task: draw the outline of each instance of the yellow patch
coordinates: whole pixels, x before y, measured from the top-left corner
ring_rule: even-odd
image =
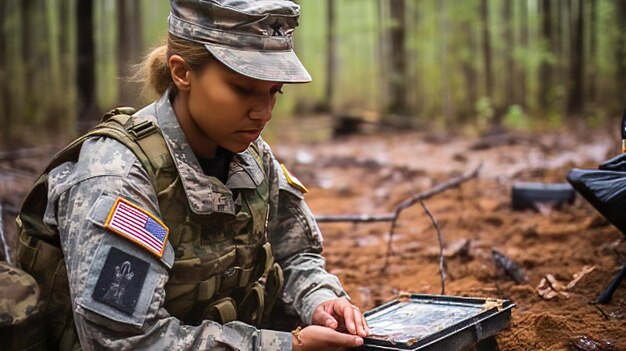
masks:
[[[161,220],[142,208],[120,197],[119,197],[114,204],[109,213],[106,221],[104,227],[112,232],[121,236],[145,249],[161,259],[169,236],[169,229]]]
[[[281,167],[289,184],[300,190],[300,191],[304,193],[308,193],[308,189],[294,176],[288,171],[284,164],[281,164]]]

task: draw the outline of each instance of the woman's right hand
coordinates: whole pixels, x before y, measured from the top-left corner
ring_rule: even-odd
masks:
[[[338,332],[330,328],[316,325],[311,325],[304,328],[299,332],[301,344],[301,346],[298,345],[298,339],[293,335],[293,345],[292,350],[297,351],[326,351],[324,350],[332,351],[361,346],[363,343],[363,339],[357,336]]]

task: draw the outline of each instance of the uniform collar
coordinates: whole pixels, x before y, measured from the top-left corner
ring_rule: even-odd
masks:
[[[226,186],[216,178],[205,175],[177,119],[169,98],[170,92],[169,88],[155,104],[155,109],[157,121],[173,159],[179,175],[191,209],[195,214],[206,214],[217,212],[235,214],[235,205],[231,189],[237,189],[244,188],[253,189],[259,186],[263,181],[265,176],[260,166],[255,160],[250,147],[246,150],[233,156],[229,166],[229,174]]]

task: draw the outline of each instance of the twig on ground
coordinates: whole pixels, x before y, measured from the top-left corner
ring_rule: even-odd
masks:
[[[444,191],[457,186],[477,176],[482,166],[482,163],[470,172],[458,177],[449,180],[423,192],[417,194],[403,201],[398,205],[396,207],[392,213],[387,213],[376,215],[358,214],[336,215],[319,215],[315,217],[318,223],[327,223],[348,222],[361,223],[384,222],[392,222],[392,227],[394,227],[393,222],[398,220],[399,213],[419,202],[430,198]]]
[[[49,146],[32,148],[27,148],[9,151],[0,152],[0,162],[5,161],[12,161],[20,159],[29,158],[34,158],[39,157],[46,156],[54,152],[56,147],[52,145]]]
[[[432,223],[436,230],[440,249],[439,256],[439,267],[441,282],[441,295],[445,295],[445,283],[446,277],[444,257],[444,241],[440,226],[438,222],[426,205],[424,201],[421,201],[420,203],[425,212],[430,219]]]
[[[385,261],[382,270],[383,272],[387,269],[389,262],[389,257],[392,251],[392,242],[393,236],[397,227],[397,221],[402,211],[410,207],[419,202],[421,202],[441,193],[449,189],[457,187],[466,182],[478,176],[479,172],[482,167],[482,162],[478,166],[471,171],[460,176],[439,184],[425,191],[415,195],[403,201],[395,207],[394,216],[389,234],[387,250],[385,256]]]
[[[3,211],[3,205],[1,201],[0,204],[0,241],[1,241],[4,258],[5,259],[7,263],[11,264],[11,259],[7,241],[6,242],[6,238],[4,234]]]
[[[355,215],[324,215],[316,216],[316,221],[320,223],[329,223],[346,222],[361,223],[384,222],[391,222],[385,259],[383,267],[381,271],[385,271],[389,264],[389,257],[392,252],[392,244],[393,236],[397,227],[397,223],[401,213],[405,210],[418,203],[422,203],[422,206],[433,222],[437,229],[439,236],[441,232],[433,216],[429,212],[423,201],[441,193],[451,188],[455,188],[468,181],[478,176],[483,164],[481,163],[472,170],[460,176],[448,180],[433,187],[408,198],[399,203],[394,209],[393,213],[388,213],[377,215],[353,214]],[[440,245],[444,245],[441,236],[440,236]],[[443,254],[441,254],[440,260],[442,262]],[[442,292],[444,288],[443,285],[443,277],[442,280]],[[442,275],[446,274],[441,268]],[[440,267],[444,264],[440,262]]]
[[[388,222],[392,221],[395,217],[393,213],[387,213],[389,214],[373,215],[367,215],[363,214],[359,215],[322,215],[316,216],[316,221],[319,223],[331,223],[344,222],[365,223],[384,222]]]

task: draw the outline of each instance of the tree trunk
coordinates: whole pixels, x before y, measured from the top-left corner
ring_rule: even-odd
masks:
[[[441,41],[440,48],[441,52],[442,76],[443,83],[442,87],[443,103],[443,114],[446,124],[449,125],[453,122],[452,120],[454,112],[454,107],[450,89],[449,74],[449,69],[447,53],[447,46],[448,36],[447,10],[445,0],[439,0],[440,24]]]
[[[118,104],[126,106],[136,106],[140,101],[140,97],[138,93],[140,90],[136,83],[131,82],[129,79],[132,74],[132,65],[138,63],[141,57],[142,47],[142,41],[140,0],[118,0],[117,4],[118,26],[118,36],[117,40],[118,50],[118,70],[121,80],[118,92]]]
[[[528,32],[529,28],[528,23],[528,3],[524,1],[520,1],[520,24],[519,28],[520,32],[520,41],[519,46],[525,51],[527,51],[529,46],[529,39]],[[523,64],[518,65],[518,69],[517,80],[519,87],[518,91],[519,95],[518,98],[519,102],[522,106],[526,106],[527,99],[526,98],[527,91],[526,84],[526,73],[529,68],[526,59]]]
[[[589,58],[587,79],[588,83],[588,101],[595,105],[596,101],[596,74],[597,76],[596,59],[597,43],[596,39],[597,31],[597,1],[593,1],[590,3],[589,14],[589,24],[588,28],[589,34]]]
[[[513,55],[515,47],[515,42],[513,32],[514,23],[513,18],[513,8],[512,10],[513,2],[511,1],[503,1],[502,5],[503,5],[502,13],[504,24],[504,33],[505,51],[504,55],[505,63],[505,69],[508,71],[504,78],[505,89],[504,108],[510,106],[517,102],[515,97],[515,93],[517,84],[515,80],[515,76],[517,71],[516,64]]]
[[[78,94],[77,111],[79,132],[85,131],[92,125],[94,120],[97,116],[96,99],[95,70],[95,54],[94,39],[93,18],[94,14],[93,7],[93,0],[78,0],[76,9],[77,31],[77,61],[76,82]]]
[[[387,22],[388,18],[386,13],[388,9],[387,3],[381,1],[377,1],[377,10],[378,20],[376,21],[377,25],[377,33],[375,40],[377,53],[379,72],[379,80],[383,86],[387,87],[390,82],[388,64],[388,37]],[[388,111],[390,96],[388,89],[380,89],[381,91],[380,96],[380,109],[383,115],[387,115]]]
[[[474,55],[471,55],[463,60],[461,67],[463,73],[465,86],[465,96],[466,100],[463,114],[467,116],[471,115],[475,109],[475,105],[479,99],[478,92],[477,73],[474,64]],[[473,21],[468,20],[463,23],[463,34],[465,38],[465,42],[472,54],[476,48],[476,40],[473,28]]]
[[[0,146],[6,146],[10,145],[10,138],[12,134],[12,119],[13,115],[10,92],[9,82],[7,69],[8,65],[7,40],[0,40],[0,82],[4,82],[0,88],[0,123],[2,123],[2,131],[1,133],[3,145]],[[0,2],[0,23],[5,23],[8,17],[7,10],[7,2]],[[3,39],[8,37],[7,32],[6,34],[3,25],[0,29],[0,35]]]
[[[553,48],[555,55],[556,62],[554,71],[555,77],[552,83],[557,86],[568,88],[570,83],[570,76],[569,72],[571,64],[572,36],[572,3],[569,1],[561,1],[556,11],[556,17],[557,21],[556,26],[557,30],[554,31],[553,38],[554,43]],[[561,105],[565,114],[566,112],[568,100],[566,94],[563,99],[565,102]]]
[[[492,74],[491,51],[491,43],[489,27],[489,7],[488,0],[481,0],[480,13],[482,24],[482,47],[484,64],[485,78],[485,95],[491,100],[493,100],[493,81]]]
[[[72,130],[75,123],[76,103],[76,91],[74,83],[74,67],[72,63],[73,60],[71,40],[72,23],[74,10],[70,3],[70,0],[59,0],[59,15],[58,19],[59,27],[58,49],[59,54],[61,74],[61,89],[66,99],[67,106],[65,106],[66,116],[64,122],[65,126],[68,130]]]
[[[26,91],[23,112],[25,121],[33,118],[38,107],[39,102],[37,100],[35,76],[36,71],[35,62],[35,46],[37,41],[34,36],[35,32],[32,19],[33,19],[36,2],[29,0],[20,2],[21,10],[21,17],[20,21],[21,25],[21,53],[23,72],[23,86],[25,93]]]
[[[325,98],[324,105],[328,112],[332,112],[333,103],[332,99],[334,95],[334,79],[336,75],[336,55],[335,16],[336,12],[334,0],[327,0],[326,3],[327,24],[326,28],[327,32],[326,41],[327,41],[326,64]]]
[[[574,27],[571,33],[570,68],[569,74],[570,78],[567,111],[570,115],[581,113],[584,106],[584,18],[584,0],[578,0],[578,6],[573,6],[571,12],[574,17]]]
[[[539,71],[539,83],[538,98],[539,106],[544,109],[549,108],[550,101],[548,99],[553,79],[552,64],[545,58],[541,63]],[[552,0],[542,0],[541,13],[541,36],[543,44],[543,50],[550,53],[553,42],[552,14],[552,10],[551,6]]]
[[[390,114],[405,115],[408,113],[406,94],[407,67],[406,62],[406,51],[405,38],[406,28],[405,5],[405,0],[389,0],[392,23],[390,30],[391,62],[390,89],[391,93],[390,97],[389,110]]]
[[[626,1],[616,1],[616,14],[617,18],[616,22],[619,28],[617,41],[615,51],[616,66],[617,78],[616,76],[617,97],[622,103],[626,103],[626,89],[621,88],[626,80]]]

